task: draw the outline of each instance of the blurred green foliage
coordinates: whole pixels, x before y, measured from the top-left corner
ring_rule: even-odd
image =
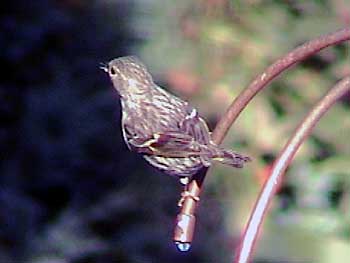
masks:
[[[134,30],[140,34],[147,36],[136,50],[149,67],[158,82],[189,101],[200,109],[201,114],[210,122],[212,127],[238,93],[259,73],[276,59],[297,46],[320,35],[348,26],[350,22],[350,6],[348,1],[261,1],[257,0],[243,1],[203,0],[170,2],[156,1],[146,4],[139,2],[134,13]],[[325,262],[348,262],[350,258],[344,251],[349,244],[350,234],[350,188],[350,145],[348,139],[350,128],[350,95],[348,95],[323,118],[309,139],[300,150],[275,201],[271,216],[265,226],[256,257],[260,259]],[[242,152],[249,153],[255,160],[242,171],[227,170],[223,167],[215,167],[207,183],[214,187],[214,195],[206,194],[203,199],[218,198],[224,210],[227,232],[236,239],[246,221],[262,182],[266,178],[271,163],[304,115],[335,82],[350,73],[349,44],[341,44],[325,50],[304,61],[273,81],[265,91],[258,95],[243,112],[225,140],[224,144]],[[200,217],[211,212],[202,210]]]

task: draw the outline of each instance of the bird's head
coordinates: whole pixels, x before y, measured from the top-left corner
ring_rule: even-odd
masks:
[[[119,93],[122,97],[127,95],[131,95],[145,92],[153,83],[152,77],[147,70],[143,63],[137,58],[133,56],[125,56],[127,57],[122,57],[111,60],[106,66],[101,67],[104,71],[108,73],[112,81],[114,87]]]

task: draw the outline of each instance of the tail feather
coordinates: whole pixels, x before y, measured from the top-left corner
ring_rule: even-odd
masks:
[[[218,157],[214,157],[213,160],[228,165],[238,168],[242,168],[245,162],[251,161],[251,158],[232,151],[222,149],[222,152],[220,156]]]
[[[206,152],[210,152],[207,156],[210,160],[219,162],[224,164],[238,168],[242,168],[244,164],[245,163],[251,161],[251,158],[247,156],[240,154],[230,150],[224,149],[221,148],[215,145],[210,145],[209,147],[207,146]],[[205,160],[207,164],[209,160]]]

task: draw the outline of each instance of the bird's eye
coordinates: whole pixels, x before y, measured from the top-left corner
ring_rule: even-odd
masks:
[[[116,71],[113,66],[112,66],[110,70],[110,74],[113,75],[117,74],[116,73]]]

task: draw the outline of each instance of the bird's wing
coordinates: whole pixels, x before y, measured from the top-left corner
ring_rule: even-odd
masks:
[[[204,166],[210,166],[213,161],[217,161],[239,168],[241,168],[245,162],[250,161],[249,157],[240,154],[232,151],[220,148],[212,143],[206,145],[195,141],[193,137],[187,134],[181,133],[177,131],[172,132],[160,133],[155,133],[152,138],[147,139],[135,138],[129,141],[130,144],[135,151],[147,155],[151,155],[169,158],[186,158],[195,157],[199,158]]]
[[[135,136],[128,137],[128,142],[131,148],[135,151],[142,154],[170,158],[186,158],[195,157],[199,158],[204,166],[210,166],[213,161],[218,161],[238,168],[242,167],[244,163],[250,160],[249,157],[241,155],[238,153],[220,148],[211,141],[208,128],[204,120],[199,117],[195,109],[193,109],[180,125],[180,130],[155,133],[147,138]]]
[[[143,138],[135,137],[129,140],[129,143],[133,150],[143,154],[154,155],[165,157],[181,158],[193,156],[199,156],[201,150],[199,146],[190,135],[175,131],[170,131],[163,133],[155,133],[152,137],[148,138]]]
[[[187,105],[187,114],[183,121],[180,124],[179,130],[162,132],[156,133],[148,138],[142,138],[135,136],[131,138],[128,138],[128,142],[132,149],[140,153],[165,157],[181,158],[190,157],[201,157],[203,164],[209,164],[214,152],[209,149],[216,146],[210,141],[210,133],[204,120],[198,116],[197,110]]]
[[[180,124],[180,131],[181,131],[186,134],[191,135],[194,139],[196,141],[202,144],[206,145],[211,143],[210,133],[208,127],[206,123],[203,119],[198,116],[198,114],[197,110],[193,108],[189,108],[188,113],[185,118]]]

